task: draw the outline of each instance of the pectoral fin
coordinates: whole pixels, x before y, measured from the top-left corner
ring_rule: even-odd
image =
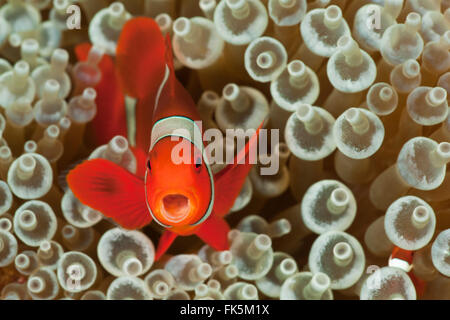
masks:
[[[67,181],[70,188],[76,197],[84,204],[96,210],[101,212],[106,216],[111,218],[126,229],[136,229],[141,228],[151,222],[152,218],[147,208],[144,182],[123,168],[107,160],[101,159],[93,159],[84,162],[70,171],[67,177]]]

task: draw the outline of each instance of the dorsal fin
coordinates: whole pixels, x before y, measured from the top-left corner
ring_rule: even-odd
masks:
[[[165,52],[165,69],[164,76],[159,89],[155,100],[157,104],[154,110],[153,123],[162,118],[176,115],[177,116],[185,116],[196,121],[200,119],[197,112],[196,106],[189,93],[178,80],[176,77],[174,66],[174,59],[170,35],[166,35],[165,42],[166,51]]]
[[[166,53],[165,57],[167,66],[169,69],[169,80],[168,78],[169,83],[168,84],[171,90],[171,94],[175,95],[175,84],[176,78],[175,74],[173,52],[170,35],[168,34],[167,34],[165,39],[166,49]]]
[[[116,59],[117,57],[117,67],[125,93],[138,99],[135,112],[136,118],[136,147],[144,152],[148,151],[152,123],[155,105],[155,99],[160,86],[165,74],[166,58],[166,51],[165,40],[156,22],[152,19],[143,17],[139,17],[130,20],[125,24],[120,36],[117,46]]]
[[[138,17],[128,21],[124,26],[117,44],[116,54],[118,71],[121,77],[123,87],[126,94],[136,98],[142,98],[151,95],[155,95],[164,76],[166,50],[164,37],[162,34],[158,25],[153,19],[144,17]]]

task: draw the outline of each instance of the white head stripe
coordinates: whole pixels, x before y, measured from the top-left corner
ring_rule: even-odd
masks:
[[[186,139],[194,144],[199,150],[203,151],[204,148],[202,138],[202,134],[200,129],[194,121],[186,117],[178,116],[173,116],[158,120],[153,126],[151,135],[150,152],[158,141],[164,137],[171,136],[178,136]]]

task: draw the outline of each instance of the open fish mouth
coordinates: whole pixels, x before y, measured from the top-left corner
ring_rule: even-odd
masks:
[[[184,195],[180,194],[168,194],[163,197],[161,203],[161,212],[167,220],[169,222],[177,223],[182,221],[188,217],[191,211],[191,207],[189,198]]]

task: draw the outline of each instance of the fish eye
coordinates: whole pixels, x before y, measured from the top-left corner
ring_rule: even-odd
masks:
[[[200,171],[201,165],[201,158],[197,158],[195,162],[195,167],[196,171]]]
[[[151,171],[151,167],[150,160],[147,160],[147,167],[149,171]]]

